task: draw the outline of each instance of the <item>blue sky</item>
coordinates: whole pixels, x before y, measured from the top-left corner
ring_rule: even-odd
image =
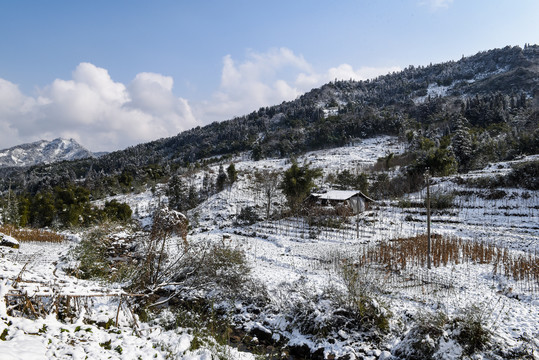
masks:
[[[261,107],[281,103],[336,78],[367,79],[412,65],[423,65],[461,58],[488,49],[539,42],[539,0],[423,0],[259,1],[254,0],[202,1],[53,1],[0,0],[0,144],[0,148],[45,138],[72,137],[93,151],[121,149],[131,145],[173,135],[190,128],[248,113]]]

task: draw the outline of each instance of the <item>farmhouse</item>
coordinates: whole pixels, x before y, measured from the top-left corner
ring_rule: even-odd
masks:
[[[368,209],[370,203],[375,201],[358,190],[330,190],[324,193],[314,193],[309,196],[309,202],[322,206],[328,206],[333,207],[344,206],[350,209],[355,214],[362,212]]]

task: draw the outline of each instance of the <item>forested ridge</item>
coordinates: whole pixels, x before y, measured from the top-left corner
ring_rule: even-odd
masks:
[[[355,139],[385,134],[399,136],[409,144],[415,166],[439,167],[439,173],[450,171],[465,171],[483,166],[490,161],[510,159],[522,154],[538,153],[539,139],[539,45],[527,45],[486,51],[459,60],[426,66],[410,66],[402,71],[365,81],[334,81],[313,90],[292,101],[269,107],[262,108],[247,115],[182,132],[175,136],[142,144],[108,154],[101,157],[22,168],[0,168],[0,188],[18,193],[36,194],[43,191],[52,191],[55,187],[75,182],[87,189],[96,197],[119,191],[130,191],[135,186],[167,179],[173,174],[242,152],[248,152],[253,159],[272,157],[288,157],[310,150],[342,146]],[[445,164],[434,164],[441,158],[447,158]]]

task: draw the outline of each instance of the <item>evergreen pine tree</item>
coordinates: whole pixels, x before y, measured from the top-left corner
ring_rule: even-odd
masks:
[[[183,211],[187,210],[187,201],[188,197],[187,192],[187,188],[179,175],[173,175],[170,179],[168,183],[168,189],[167,194],[169,202],[169,207],[175,210],[179,211]]]
[[[219,171],[216,182],[216,190],[217,192],[221,192],[223,190],[226,183],[228,179],[226,174],[224,170],[222,165],[219,166]]]
[[[208,173],[204,173],[204,175],[202,185],[202,190],[201,188],[199,199],[203,201],[206,199],[214,193],[214,185],[212,177]]]
[[[460,166],[465,168],[469,162],[471,158],[472,154],[472,140],[469,131],[468,127],[466,127],[464,123],[465,119],[459,119],[457,124],[457,128],[451,140],[451,146],[454,154],[458,161]]]
[[[197,206],[199,202],[199,194],[197,191],[196,187],[193,185],[192,184],[189,188],[187,201],[188,205],[188,210]]]
[[[233,184],[237,179],[237,171],[236,171],[234,163],[231,163],[227,168],[227,172],[228,180],[229,184]]]
[[[289,206],[292,212],[296,213],[299,209],[302,202],[309,194],[310,190],[314,187],[314,179],[322,175],[321,169],[310,169],[308,165],[298,166],[297,162],[293,161],[292,165],[289,169],[285,171],[280,187],[285,195]]]
[[[2,217],[3,223],[12,224],[18,226],[19,224],[19,211],[18,200],[15,194],[11,189],[11,183],[6,196],[2,213]]]

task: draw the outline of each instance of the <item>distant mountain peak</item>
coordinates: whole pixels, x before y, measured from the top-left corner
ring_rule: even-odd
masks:
[[[40,140],[35,142],[18,145],[8,149],[0,150],[0,167],[19,167],[30,166],[40,164],[46,164],[60,161],[81,159],[90,157],[94,157],[94,154],[82,146],[73,139],[57,138],[50,141],[46,140]]]

